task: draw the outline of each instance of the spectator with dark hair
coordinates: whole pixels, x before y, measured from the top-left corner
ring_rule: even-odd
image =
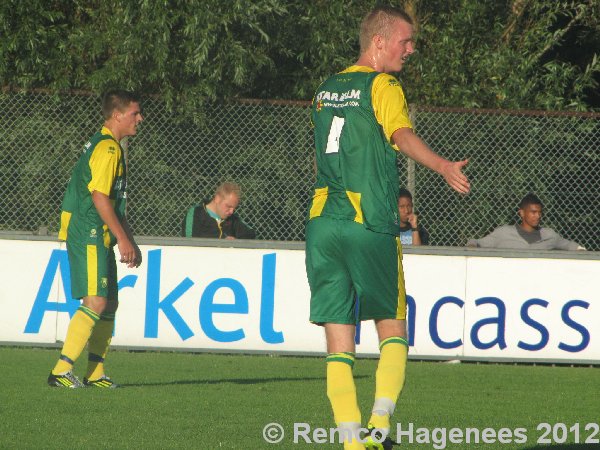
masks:
[[[398,206],[400,227],[400,239],[402,245],[412,245],[416,246],[423,245],[429,245],[429,235],[427,230],[422,225],[418,223],[418,215],[413,212],[413,200],[411,192],[406,189],[400,189],[399,194]]]
[[[521,220],[521,224],[509,225],[504,225],[497,228],[490,234],[480,239],[471,239],[466,245],[472,247],[495,248],[510,249],[565,250],[585,250],[585,248],[577,243],[566,239],[550,228],[545,228],[540,226],[540,222],[542,217],[543,205],[540,199],[534,193],[529,193],[520,201],[518,213]]]
[[[182,236],[187,237],[196,237],[226,239],[255,239],[255,231],[243,222],[243,221],[235,212],[239,204],[241,196],[241,190],[238,184],[230,182],[225,182],[218,186],[212,199],[191,207],[184,218],[182,224]]]

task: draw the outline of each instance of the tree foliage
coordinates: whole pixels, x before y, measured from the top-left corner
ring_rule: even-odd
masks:
[[[234,0],[225,2],[218,0],[189,1],[185,0],[148,0],[56,1],[34,0],[27,2],[11,0],[0,3],[0,65],[1,84],[22,88],[48,88],[55,91],[74,89],[101,91],[108,87],[117,86],[159,95],[169,102],[186,105],[190,111],[201,102],[221,97],[234,97],[248,92],[261,72],[274,70],[274,62],[267,52],[270,37],[263,29],[283,15],[286,11],[279,0]]]
[[[168,103],[192,112],[207,100],[240,97],[310,99],[319,82],[331,73],[355,61],[358,54],[358,26],[365,13],[374,6],[376,0],[229,0],[59,0],[0,1],[0,85],[13,88],[45,88],[56,92],[75,89],[98,91],[116,85],[162,96]],[[596,0],[500,0],[486,3],[477,0],[390,0],[386,3],[400,5],[416,16],[419,26],[416,53],[401,76],[411,102],[434,106],[571,110],[587,110],[600,105],[597,89],[600,70],[600,2]]]
[[[600,39],[589,40],[591,30],[600,31],[600,3],[595,0],[550,2],[535,0],[521,0],[486,2],[453,0],[449,1],[414,1],[421,25],[418,52],[402,77],[409,93],[414,90],[421,98],[414,99],[421,103],[439,106],[458,106],[483,108],[535,109],[558,110],[585,110],[589,108],[597,86],[600,63],[595,55],[600,49]],[[573,54],[580,52],[580,60],[574,62]]]

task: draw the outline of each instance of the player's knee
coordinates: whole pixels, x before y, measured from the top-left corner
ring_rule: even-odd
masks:
[[[407,337],[406,320],[389,319],[376,320],[376,326],[380,342],[385,339],[392,337],[401,337],[406,339]]]
[[[108,302],[107,297],[89,296],[83,298],[83,305],[87,307],[96,313],[101,314],[105,312]]]

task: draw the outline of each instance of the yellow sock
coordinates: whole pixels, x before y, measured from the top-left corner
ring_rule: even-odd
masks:
[[[381,353],[376,374],[376,385],[375,400],[369,424],[376,428],[380,428],[389,431],[390,427],[390,418],[394,411],[399,396],[402,390],[405,380],[405,374],[408,351],[408,343],[405,338],[399,337],[391,337],[380,342],[380,349]]]
[[[94,327],[99,318],[98,314],[89,308],[82,305],[78,309],[71,320],[68,328],[66,337],[60,357],[56,365],[52,371],[53,374],[58,375],[70,371],[86,345]]]
[[[88,352],[89,352],[86,378],[89,380],[96,380],[100,378],[104,375],[104,360],[111,341],[114,328],[114,313],[103,313],[93,330],[89,339]]]
[[[361,423],[361,416],[357,401],[356,389],[353,377],[352,370],[354,362],[354,354],[349,352],[330,353],[326,358],[327,366],[327,395],[330,401],[333,411],[336,424],[341,430],[351,434],[343,434],[348,437],[352,436],[359,437],[356,435]],[[362,449],[366,448],[356,439],[344,439],[344,449],[349,450]]]

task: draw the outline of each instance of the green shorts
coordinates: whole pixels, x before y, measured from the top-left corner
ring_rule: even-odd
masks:
[[[117,270],[114,250],[112,246],[107,246],[101,229],[94,233],[90,232],[84,239],[73,239],[70,227],[67,239],[67,250],[70,268],[71,280],[71,291],[73,299],[79,299],[89,296],[98,296],[113,300],[118,300]]]
[[[328,323],[353,324],[358,322],[355,309],[358,305],[358,316],[359,320],[382,319],[406,319],[406,297],[402,264],[402,256],[401,245],[398,237],[368,230],[361,224],[352,221],[318,217],[309,221],[306,228],[306,269],[311,292],[310,321],[319,324]]]

